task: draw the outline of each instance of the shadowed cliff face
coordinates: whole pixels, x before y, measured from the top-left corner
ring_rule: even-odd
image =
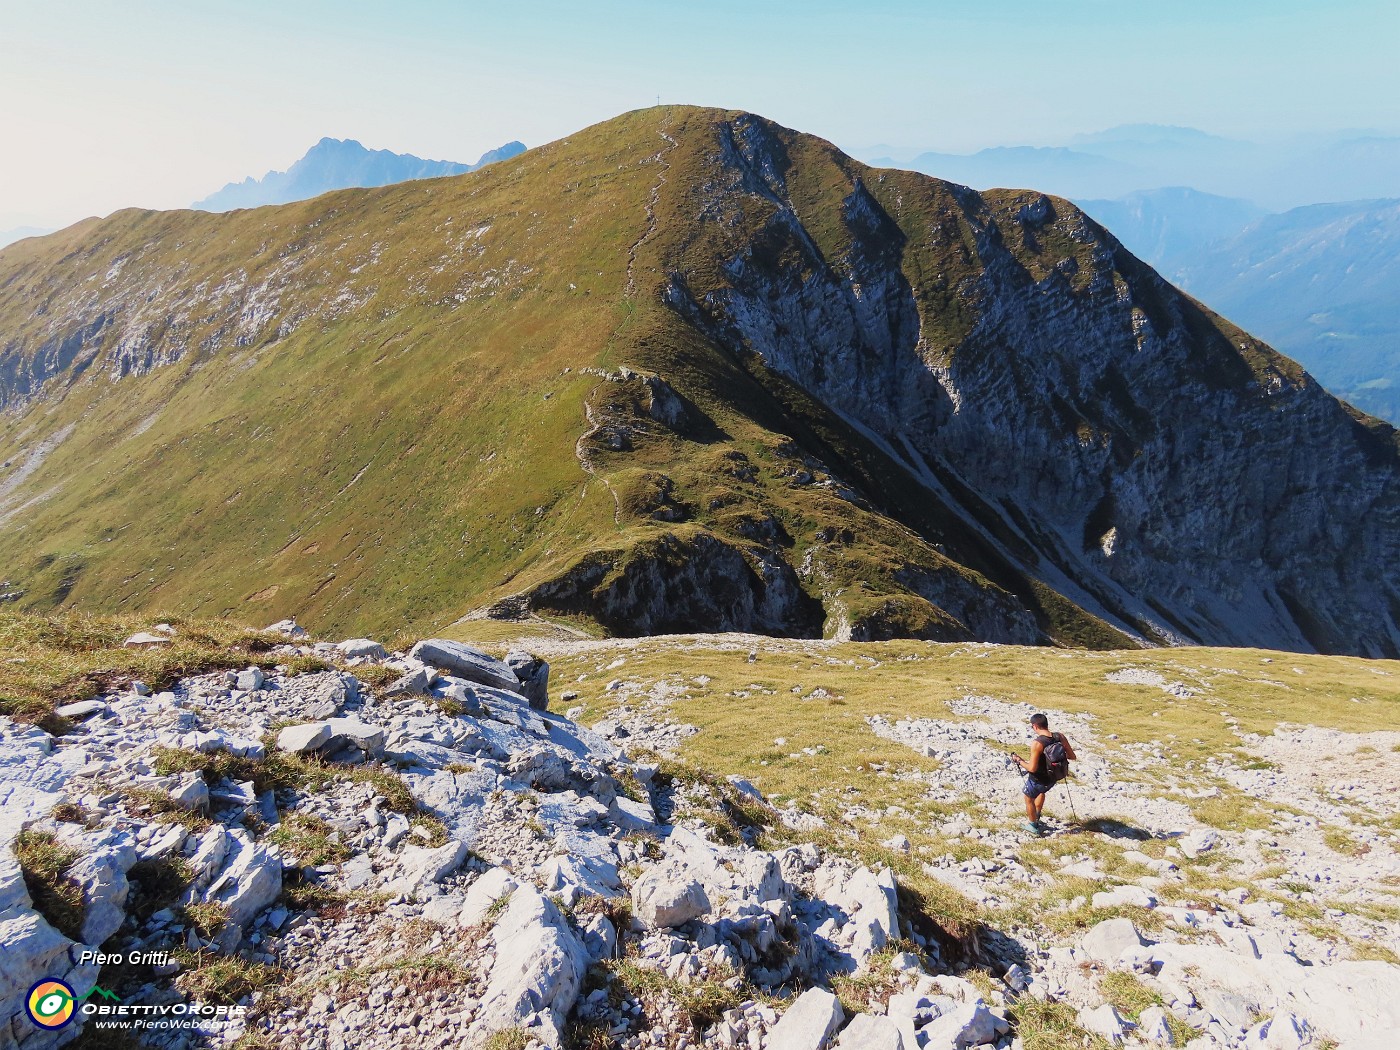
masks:
[[[1393,431],[1348,411],[1295,366],[1170,287],[1071,204],[1032,193],[998,191],[986,194],[855,165],[826,147],[746,116],[717,128],[715,209],[749,213],[750,236],[731,240],[720,272],[698,281],[683,258],[673,270],[667,298],[677,312],[731,352],[782,374],[879,439],[911,474],[993,533],[1010,532],[1021,544],[1006,549],[1025,569],[1113,621],[1158,638],[1395,655],[1400,636],[1396,577],[1386,569],[1400,552],[1400,493]],[[791,190],[795,167],[826,165],[824,209]]]
[[[442,624],[473,609],[574,615],[626,636],[688,629],[1108,646],[1195,641],[1394,656],[1400,649],[1400,598],[1392,566],[1400,552],[1400,460],[1394,431],[1335,402],[1298,367],[1173,289],[1070,204],[1030,191],[976,192],[913,173],[867,169],[824,142],[746,114],[670,106],[626,115],[480,172],[229,215],[124,212],[0,253],[0,573],[8,599],[35,610],[68,604],[287,617],[346,632]]]

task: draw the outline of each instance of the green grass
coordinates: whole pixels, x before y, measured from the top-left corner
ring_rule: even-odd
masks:
[[[281,968],[261,963],[255,963],[237,957],[211,956],[204,953],[191,953],[182,950],[176,954],[185,968],[175,983],[192,999],[215,1005],[234,1005],[255,992],[265,991],[278,985],[288,979],[288,973]]]
[[[225,777],[233,781],[252,782],[257,793],[284,788],[306,788],[336,780],[344,780],[371,785],[384,799],[387,809],[409,815],[418,815],[419,807],[403,780],[388,767],[373,763],[354,766],[330,765],[313,756],[293,755],[277,751],[273,743],[269,742],[266,756],[259,759],[237,756],[227,752],[206,753],[160,746],[152,749],[155,771],[161,775],[199,771],[212,786]]]
[[[280,847],[284,856],[300,865],[315,866],[340,863],[348,859],[353,851],[340,841],[329,824],[321,818],[306,814],[292,812],[285,815],[266,838]]]
[[[0,610],[0,650],[8,654],[0,663],[0,712],[60,733],[69,727],[52,713],[55,707],[79,701],[140,679],[158,691],[183,676],[256,664],[269,669],[276,662],[267,652],[279,639],[221,620],[189,620],[178,616],[138,617],[130,615],[98,616],[76,611],[45,615],[20,614],[10,609]],[[171,623],[176,631],[171,645],[150,649],[123,648],[122,641],[160,620]]]
[[[61,845],[52,834],[25,829],[17,835],[10,847],[20,866],[25,884],[36,911],[61,933],[73,940],[79,940],[85,913],[81,889],[67,874],[80,855],[78,851]]]
[[[1067,1047],[1081,1047],[1087,1050],[1111,1050],[1111,1044],[1100,1036],[1085,1031],[1078,1023],[1076,1010],[1066,1003],[1041,1000],[1031,996],[1021,996],[1009,1006],[1009,1016],[1025,1050],[1063,1050]]]

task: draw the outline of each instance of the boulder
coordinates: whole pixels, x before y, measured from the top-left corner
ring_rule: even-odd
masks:
[[[1097,963],[1110,966],[1117,962],[1123,953],[1141,947],[1144,943],[1130,919],[1115,918],[1099,922],[1083,937],[1082,948]]]
[[[93,699],[60,706],[55,709],[55,714],[62,718],[73,719],[80,719],[108,710],[108,705],[102,701]]]
[[[609,806],[608,814],[613,823],[624,831],[652,831],[656,825],[655,813],[650,803],[635,801],[623,795],[618,795]]]
[[[508,665],[464,644],[448,640],[431,639],[418,642],[409,652],[411,657],[427,665],[479,684],[520,693],[522,682]]]
[[[387,659],[388,653],[383,645],[370,639],[361,638],[343,640],[337,644],[335,648],[348,659],[363,658],[378,660]]]
[[[262,688],[265,681],[265,675],[259,667],[251,666],[240,672],[236,676],[235,685],[237,689],[247,692],[251,692]]]
[[[84,996],[92,987],[98,972],[97,964],[75,965],[80,947],[57,931],[34,910],[18,864],[5,850],[0,850],[0,943],[3,947],[3,963],[0,967],[0,1045],[13,1046],[22,1038],[25,1046],[54,1046],[54,1041],[38,1031],[26,1015],[25,1002],[30,989],[46,977],[66,981],[78,996]]]
[[[1006,1023],[991,1012],[979,997],[969,1001],[951,1005],[924,1029],[928,1046],[962,1048],[984,1045],[995,1041],[999,1033],[1008,1029]]]
[[[279,750],[297,754],[312,752],[318,750],[332,739],[332,731],[328,722],[313,722],[284,727],[278,734],[277,745]]]
[[[1122,1042],[1130,1030],[1136,1027],[1131,1021],[1123,1017],[1112,1004],[1104,1003],[1091,1010],[1080,1010],[1078,1017],[1079,1023],[1085,1030],[1098,1035],[1115,1044]]]
[[[192,771],[184,774],[180,774],[165,778],[163,785],[169,793],[170,797],[178,806],[189,811],[207,810],[210,798],[207,782],[201,773]]]
[[[1254,1026],[1246,1034],[1243,1045],[1251,1050],[1301,1050],[1312,1043],[1312,1031],[1307,1022],[1288,1012],[1280,1012]]]
[[[350,744],[369,754],[379,754],[383,750],[386,734],[382,727],[363,722],[358,719],[346,717],[336,717],[328,720],[325,724],[330,728],[331,736],[327,749],[332,750],[341,745]]]
[[[389,684],[384,690],[384,695],[388,697],[403,696],[419,696],[428,695],[437,676],[435,671],[426,667],[420,667],[403,675]]]
[[[200,897],[203,901],[222,904],[231,926],[244,927],[258,914],[277,900],[282,888],[282,860],[277,848],[253,841],[241,828],[226,831],[224,865]]]
[[[1148,890],[1136,885],[1122,885],[1107,891],[1101,891],[1093,894],[1091,903],[1094,908],[1110,908],[1124,906],[1130,906],[1150,909],[1156,906],[1157,900]]]
[[[490,976],[472,1027],[484,1036],[525,1026],[525,1036],[534,1036],[547,1046],[560,1045],[562,1025],[573,1007],[589,963],[588,951],[553,902],[527,884],[516,889],[492,932],[496,950]],[[527,1027],[533,1021],[543,1022]]]
[[[899,1026],[889,1018],[868,1014],[858,1014],[842,1032],[836,1046],[837,1050],[906,1050]]]
[[[504,662],[516,676],[521,684],[518,688],[519,693],[526,697],[531,707],[541,711],[548,708],[548,681],[550,668],[548,663],[539,657],[524,651],[516,650],[506,654]]]
[[[129,886],[126,874],[139,858],[128,835],[109,830],[90,837],[84,836],[81,855],[69,870],[68,875],[81,889],[84,909],[81,940],[90,945],[101,945],[120,928],[124,919]]]
[[[297,624],[294,619],[284,619],[268,626],[263,630],[268,633],[276,633],[291,640],[300,640],[308,637],[308,632]]]
[[[844,1018],[844,1012],[835,995],[823,989],[811,988],[800,995],[784,1013],[768,1034],[765,1050],[823,1050]]]
[[[460,867],[468,852],[467,843],[454,839],[440,847],[431,848],[412,846],[405,847],[399,861],[395,877],[386,887],[387,892],[411,896],[423,896],[428,887],[435,884]],[[441,892],[432,889],[431,893]]]
[[[710,903],[704,888],[683,865],[671,862],[650,869],[638,878],[631,891],[634,913],[643,924],[651,928],[672,928],[701,917],[709,911]]]
[[[1168,1013],[1160,1006],[1151,1006],[1142,1011],[1138,1019],[1138,1037],[1146,1042],[1163,1046],[1176,1046],[1176,1039],[1166,1019]]]

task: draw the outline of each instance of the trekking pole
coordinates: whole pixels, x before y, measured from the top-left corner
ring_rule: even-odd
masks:
[[[1070,789],[1069,778],[1065,778],[1066,796],[1070,806],[1072,815],[1076,824],[1081,823],[1076,813],[1072,797],[1072,792]]]

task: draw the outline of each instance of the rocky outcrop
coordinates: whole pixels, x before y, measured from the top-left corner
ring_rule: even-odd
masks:
[[[804,591],[793,568],[781,557],[756,545],[741,547],[706,531],[670,532],[621,550],[593,552],[557,578],[533,588],[528,597],[530,607],[543,611],[588,613],[615,634],[626,636],[693,631],[742,631],[812,638],[821,635],[824,613],[821,604]]]
[[[715,210],[743,209],[748,221],[725,241],[705,241],[704,251],[727,251],[722,267],[677,265],[665,296],[677,313],[733,354],[793,381],[879,443],[906,476],[992,538],[1021,569],[1109,622],[1153,641],[1270,646],[1390,657],[1400,653],[1400,591],[1385,570],[1400,551],[1400,458],[1392,429],[1359,419],[1298,368],[1172,288],[1072,205],[1032,193],[974,192],[932,180],[864,170],[767,121],[745,116],[718,122],[710,199]],[[790,189],[789,173],[824,168],[843,181],[844,199],[817,214]]]

